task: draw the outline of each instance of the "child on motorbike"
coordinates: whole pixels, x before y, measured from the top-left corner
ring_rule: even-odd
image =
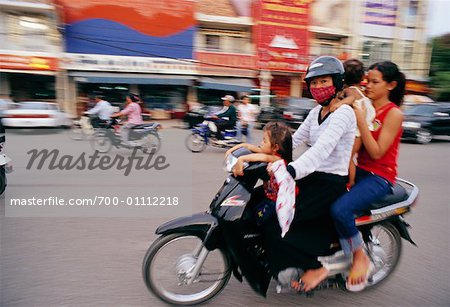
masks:
[[[263,139],[260,146],[244,143],[239,144],[227,151],[226,156],[238,148],[244,147],[254,153],[239,157],[233,169],[234,176],[243,176],[244,162],[260,162],[275,163],[268,167],[270,178],[263,183],[265,198],[261,203],[256,206],[258,217],[264,220],[276,212],[282,229],[282,237],[287,232],[294,215],[295,195],[295,183],[286,170],[286,165],[292,161],[292,136],[288,127],[284,124],[280,122],[270,122],[264,126],[263,135]],[[279,193],[281,184],[283,187],[283,193]],[[283,166],[276,161],[284,160]]]
[[[364,242],[361,234],[355,226],[354,214],[368,210],[371,204],[383,198],[391,192],[397,173],[397,163],[400,139],[402,134],[402,124],[403,116],[399,107],[403,99],[405,88],[405,76],[394,63],[387,61],[374,64],[369,67],[366,95],[370,98],[376,111],[375,122],[373,131],[369,130],[363,110],[357,106],[353,106],[361,136],[363,147],[359,150],[355,184],[350,191],[339,198],[331,207],[331,214],[335,224],[343,251],[347,255],[353,255],[353,263],[347,281],[347,289],[351,291],[362,291],[366,285],[372,265],[364,250]]]
[[[243,176],[243,166],[245,162],[265,162],[270,163],[282,159],[288,163],[292,161],[292,136],[288,127],[284,124],[280,122],[270,122],[264,126],[262,143],[258,146],[246,143],[242,143],[235,146],[227,151],[226,154],[227,155],[239,148],[243,147],[254,153],[239,157],[238,160],[233,169],[233,174],[236,176]]]
[[[342,93],[345,98],[341,100],[335,100],[337,101],[330,106],[331,113],[339,108],[342,104],[354,105],[365,110],[366,120],[369,130],[373,131],[373,122],[375,118],[375,110],[369,98],[366,97],[361,91],[359,86],[364,76],[364,67],[362,62],[356,59],[351,59],[343,62],[345,71],[344,76],[344,89]],[[349,167],[349,187],[353,186],[355,182],[356,169],[356,165],[355,161],[357,154],[360,149],[362,144],[359,129],[356,129],[356,137],[352,152],[352,156]],[[354,99],[349,100],[348,97],[353,97]]]

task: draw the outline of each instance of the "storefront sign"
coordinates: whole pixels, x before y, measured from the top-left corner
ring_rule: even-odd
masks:
[[[156,73],[175,74],[196,74],[196,64],[192,62],[188,61],[175,60],[159,58],[134,57],[120,56],[115,56],[80,54],[71,54],[67,53],[61,62],[62,68],[69,70],[92,71],[128,72]]]
[[[397,0],[366,0],[365,5],[365,11],[364,22],[368,24],[380,25],[389,26],[395,26],[396,22],[397,12],[397,6],[398,8]]]
[[[120,55],[132,56],[180,58],[192,59],[193,53],[193,41],[196,30],[196,22],[194,16],[195,0],[164,0],[158,1],[138,0],[128,1],[106,0],[86,0],[82,1],[64,0],[55,0],[60,9],[65,25],[65,32],[66,51],[74,53]]]
[[[198,70],[200,74],[211,75],[238,76],[254,77],[256,74],[255,70],[256,68],[256,61],[255,56],[251,55],[244,55],[220,53],[208,52],[197,52],[196,56],[198,63]]]
[[[0,69],[26,70],[35,70],[56,71],[58,68],[58,59],[56,58],[32,56],[22,56],[16,55],[0,54]]]
[[[309,18],[309,7],[311,0],[260,0],[255,2],[254,9],[254,15],[255,21],[254,32],[255,42],[258,52],[257,66],[261,69],[292,72],[303,72],[307,69],[309,49],[309,34],[308,30]]]

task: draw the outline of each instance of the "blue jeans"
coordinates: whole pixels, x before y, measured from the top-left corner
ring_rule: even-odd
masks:
[[[253,127],[253,122],[247,122],[247,127],[246,142],[251,144],[252,140],[251,135]],[[242,141],[242,124],[240,120],[239,122],[238,120],[236,130],[237,128],[237,139],[240,141]]]
[[[355,224],[355,214],[361,213],[370,209],[371,204],[383,198],[390,193],[392,193],[392,186],[389,181],[379,176],[363,170],[357,167],[356,178],[356,184],[345,194],[338,199],[331,207],[331,214],[339,236],[341,247],[346,255],[350,255],[361,247],[364,243],[362,237]]]

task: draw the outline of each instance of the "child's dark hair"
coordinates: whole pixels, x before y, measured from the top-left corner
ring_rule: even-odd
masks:
[[[264,131],[268,132],[271,145],[273,146],[277,144],[279,148],[278,154],[288,163],[292,161],[292,153],[293,149],[292,140],[292,135],[288,126],[281,122],[269,122],[264,126]]]
[[[403,99],[405,92],[405,82],[406,84],[405,76],[399,69],[395,63],[388,61],[380,62],[374,64],[369,67],[369,70],[377,69],[382,75],[383,80],[389,83],[395,81],[397,82],[397,86],[389,92],[389,100],[399,106],[403,103]]]
[[[349,86],[356,85],[357,85],[362,81],[364,74],[364,66],[362,62],[357,59],[349,59],[343,63],[345,71],[344,78],[344,83]]]

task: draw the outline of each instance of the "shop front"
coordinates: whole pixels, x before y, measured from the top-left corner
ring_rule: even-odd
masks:
[[[138,94],[144,102],[144,106],[157,117],[167,118],[179,116],[179,112],[185,111],[189,92],[194,85],[195,75],[195,67],[191,62],[157,58],[144,58],[116,56],[106,56],[79,54],[66,54],[64,67],[68,72],[68,79],[73,89],[72,97],[76,102],[78,115],[88,107],[94,95],[101,95],[113,105],[122,108],[124,104],[126,95],[130,93]]]
[[[196,83],[196,90],[199,103],[210,105],[219,105],[223,103],[220,98],[226,95],[231,95],[238,99],[241,95],[249,93],[257,87],[255,80],[256,76],[255,63],[255,56],[253,55],[227,53],[225,52],[219,53],[217,52],[197,51],[196,55],[198,62],[198,71],[201,76]]]
[[[0,54],[0,68],[1,80],[5,83],[2,87],[2,91],[1,95],[16,101],[34,100],[51,101],[56,101],[56,89],[55,85],[58,66],[58,60],[55,58],[39,56],[26,56],[18,55]]]

